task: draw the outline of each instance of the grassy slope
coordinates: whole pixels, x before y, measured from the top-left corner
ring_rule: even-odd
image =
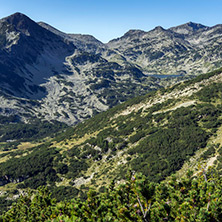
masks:
[[[5,174],[12,182],[0,188],[0,191],[9,191],[10,197],[15,197],[16,189],[22,190],[28,187],[34,188],[38,185],[50,184],[55,193],[59,193],[55,185],[60,186],[61,195],[67,194],[67,198],[76,186],[79,190],[75,193],[82,197],[81,191],[86,191],[88,186],[100,188],[114,179],[118,181],[125,178],[126,172],[129,169],[144,173],[150,180],[159,181],[180,169],[185,163],[194,168],[201,162],[201,158],[207,159],[210,165],[214,159],[219,171],[221,167],[221,122],[222,104],[221,95],[222,69],[200,76],[192,80],[136,98],[115,107],[69,129],[44,144],[37,146],[32,145],[28,146],[22,145],[8,148],[14,152],[4,151],[4,144],[1,145],[0,163],[0,177],[4,178]],[[16,179],[22,177],[20,182],[15,184]],[[178,176],[184,173],[183,167]],[[21,165],[27,168],[21,170]]]

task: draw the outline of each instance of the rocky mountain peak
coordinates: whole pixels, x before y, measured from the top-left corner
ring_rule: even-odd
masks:
[[[119,39],[125,39],[129,38],[140,37],[144,35],[145,33],[146,35],[146,32],[142,30],[136,29],[132,29],[127,32],[121,37],[117,39],[112,40],[109,42],[115,41]]]
[[[153,30],[154,31],[161,32],[166,30],[164,28],[160,26],[156,26]]]
[[[40,26],[38,26],[35,22],[25,15],[21,13],[17,12],[17,13],[11,15],[7,17],[2,19],[5,23],[6,22],[11,25],[18,31],[24,34],[29,35],[34,32],[38,30],[39,30]]]
[[[3,18],[4,19],[12,22],[13,24],[13,22],[16,23],[24,21],[28,21],[31,20],[29,17],[22,13],[18,12],[15,13],[7,17]]]
[[[185,24],[170,28],[169,30],[173,31],[180,34],[185,34],[185,35],[189,34],[193,34],[193,33],[198,31],[201,30],[208,28],[208,27],[198,23],[188,22],[189,23],[185,23]]]
[[[144,31],[137,29],[132,29],[130,30],[124,34],[125,37],[133,35],[140,35],[145,34],[145,31]]]
[[[110,41],[106,44],[107,46],[112,48],[113,47],[117,47],[117,45],[119,45],[118,47],[120,46],[121,47],[123,46],[123,42],[127,43],[128,42],[134,39],[139,39],[143,37],[146,33],[145,31],[137,29],[132,29],[127,32],[121,37],[114,39]]]

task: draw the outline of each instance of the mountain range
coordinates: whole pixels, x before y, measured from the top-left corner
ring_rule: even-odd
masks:
[[[183,193],[184,189],[179,180],[191,169],[194,173],[193,187],[195,183],[195,177],[200,171],[205,174],[209,167],[215,168],[218,175],[222,175],[222,97],[222,68],[216,69],[222,65],[221,43],[222,39],[222,25],[209,27],[191,22],[167,29],[157,27],[151,31],[131,30],[122,36],[105,44],[90,35],[66,34],[43,22],[35,22],[20,12],[0,20],[0,214],[29,189],[35,190],[40,186],[46,186],[58,201],[75,197],[86,199],[86,192],[92,188],[102,193],[110,183],[112,193],[113,181],[127,185],[126,180],[127,172],[144,174],[151,184],[160,183],[157,187],[161,187],[162,181],[171,181],[170,176],[174,175],[173,179],[178,192]]]
[[[140,30],[131,30],[121,37],[113,40],[106,44],[89,35],[73,34],[66,34],[43,22],[35,22],[22,13],[16,13],[0,20],[0,116],[13,117],[23,123],[29,123],[35,120],[57,121],[72,125],[82,121],[98,113],[125,101],[138,95],[143,95],[148,92],[214,69],[221,66],[221,44],[222,26],[207,27],[200,24],[190,23],[168,29],[158,27],[148,32]],[[165,76],[173,76],[176,78],[159,78]]]

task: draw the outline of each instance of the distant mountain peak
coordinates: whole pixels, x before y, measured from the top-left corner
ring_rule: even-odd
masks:
[[[19,31],[26,34],[30,34],[30,32],[35,32],[37,28],[38,30],[40,27],[39,25],[27,16],[19,12],[17,12],[9,16],[2,19],[2,21],[4,21],[16,28]]]
[[[189,22],[183,25],[180,26],[185,26],[190,28],[194,31],[205,28],[206,28],[208,27],[199,23]]]
[[[142,30],[138,29],[131,29],[128,31],[122,36],[118,38],[114,39],[113,39],[107,44],[113,44],[111,43],[119,40],[129,39],[127,38],[131,39],[136,37],[140,37],[146,34],[146,32]]]
[[[15,18],[19,19],[24,18],[28,18],[29,20],[28,16],[27,16],[24,14],[20,12],[16,12],[16,13],[10,15],[5,18]]]
[[[192,22],[190,22],[174,27],[170,28],[169,30],[173,31],[180,34],[191,34],[199,30],[208,28],[208,27],[201,24]]]
[[[2,19],[1,20],[2,22],[6,22],[8,24],[13,27],[13,29],[24,34],[28,36],[35,36],[35,35],[38,31],[39,33],[43,31],[43,28],[30,18],[27,16],[19,12],[17,12],[9,16]]]
[[[146,32],[142,30],[136,29],[133,29],[129,30],[129,31],[125,33],[123,37],[125,38],[133,36],[140,36],[145,34]]]
[[[152,30],[159,31],[165,31],[165,29],[161,26],[157,26]]]
[[[11,24],[16,25],[16,26],[25,22],[28,23],[26,22],[30,23],[31,22],[36,23],[27,16],[19,12],[17,12],[13,14],[7,17],[6,17],[2,19],[10,23]]]

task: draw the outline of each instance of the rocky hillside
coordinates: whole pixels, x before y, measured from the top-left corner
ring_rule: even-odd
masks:
[[[21,121],[26,123],[36,119],[52,121],[55,120],[71,125],[90,117],[96,113],[103,111],[136,95],[144,94],[160,87],[164,84],[157,78],[145,76],[143,72],[130,62],[124,61],[125,59],[91,36],[83,35],[65,34],[43,23],[38,24],[19,12],[6,18],[0,19],[0,99],[1,103],[0,108],[0,115],[5,116],[16,116]],[[115,62],[108,59],[111,55],[116,54],[120,62]]]
[[[30,123],[34,121],[57,121],[72,125],[90,117],[99,112],[103,111],[138,95],[143,95],[150,91],[163,87],[197,74],[211,70],[221,65],[221,26],[209,27],[193,23],[189,23],[165,30],[160,26],[148,32],[137,30],[131,30],[122,37],[111,41],[106,45],[90,35],[72,34],[67,34],[60,31],[43,22],[36,23],[26,16],[20,13],[16,13],[0,20],[0,117],[14,118],[21,123]],[[160,78],[166,75],[180,75],[176,78]],[[156,74],[152,76],[146,74]]]
[[[121,37],[117,39],[112,40],[107,44],[109,48],[118,52],[127,59],[127,61],[131,62],[136,65],[147,74],[192,74],[196,75],[219,67],[222,65],[221,58],[222,58],[221,49],[222,26],[218,25],[211,27],[204,26],[200,24],[189,22],[189,23],[168,29],[165,29],[159,26],[148,32],[140,30],[131,30]]]
[[[206,74],[185,82],[138,97],[116,106],[58,134],[54,138],[30,142],[22,142],[0,143],[0,183],[1,199],[4,203],[5,198],[10,201],[16,198],[28,188],[36,189],[39,185],[48,185],[55,196],[60,200],[65,197],[75,194],[83,198],[83,192],[92,187],[102,190],[104,185],[108,184],[113,180],[121,182],[130,168],[134,172],[142,172],[151,181],[158,182],[164,180],[173,173],[179,176],[184,175],[189,168],[196,172],[200,169],[206,169],[210,166],[214,165],[220,175],[222,171],[221,161],[222,157],[222,121],[221,117],[222,111],[222,69]]]

